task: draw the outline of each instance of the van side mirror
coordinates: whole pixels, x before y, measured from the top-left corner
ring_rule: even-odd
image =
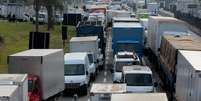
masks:
[[[88,75],[88,71],[86,71],[86,75]]]
[[[156,82],[155,81],[153,85],[155,88],[158,87],[158,83]]]
[[[114,73],[114,69],[110,69],[110,72],[113,73]]]

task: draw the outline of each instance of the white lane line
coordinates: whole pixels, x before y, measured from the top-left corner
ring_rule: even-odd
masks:
[[[103,81],[105,84],[107,81],[107,79],[105,77]]]
[[[107,72],[105,70],[104,74],[105,78],[107,76]]]

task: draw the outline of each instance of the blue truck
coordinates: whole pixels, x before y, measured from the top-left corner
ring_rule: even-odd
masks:
[[[79,37],[94,36],[98,36],[98,37],[100,40],[99,45],[100,50],[101,48],[101,53],[103,54],[103,58],[105,58],[105,49],[106,43],[104,33],[104,26],[101,21],[80,21],[76,27],[76,36]]]
[[[113,55],[114,55],[118,52],[123,51],[136,52],[139,57],[142,57],[143,53],[144,45],[144,29],[142,25],[138,22],[115,22],[113,23],[112,32],[112,43]]]

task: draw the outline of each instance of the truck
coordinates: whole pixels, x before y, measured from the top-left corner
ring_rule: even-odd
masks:
[[[75,37],[71,38],[70,43],[70,52],[88,52],[88,57],[90,61],[90,63],[94,63],[97,71],[100,68],[98,67],[103,67],[104,64],[103,63],[104,59],[103,61],[103,54],[101,53],[101,49],[97,46],[99,46],[100,39],[99,41],[98,36],[90,36],[86,37]]]
[[[105,35],[104,26],[101,21],[81,21],[81,23],[80,21],[76,27],[76,36],[79,37],[94,36],[98,36],[98,37],[100,40],[99,45],[98,45],[101,50],[102,55],[103,53],[103,58],[105,58],[105,50],[106,42]]]
[[[115,22],[113,23],[112,32],[112,46],[113,54],[114,56],[117,52],[124,51],[128,51],[130,52],[135,51],[139,57],[142,57],[143,53],[144,45],[144,29],[140,23],[136,22],[128,22],[124,21],[126,22]]]
[[[18,96],[15,96],[15,94],[16,93],[13,93],[14,95],[10,95],[13,96],[14,96],[18,98],[15,100],[12,101],[16,101],[18,99],[19,101],[28,101],[29,98],[34,97],[29,93],[33,93],[34,92],[29,92],[28,94],[28,75],[26,74],[0,74],[0,87],[5,86],[7,86],[9,88],[8,86],[17,86],[15,87],[9,87],[12,88],[10,89],[11,91],[8,90],[8,92],[12,92],[13,90],[16,91],[15,90],[19,91],[17,93]],[[13,88],[17,88],[16,89],[12,89]],[[3,92],[2,90],[1,92]],[[36,95],[35,97],[37,97]],[[29,101],[31,101],[30,99]]]
[[[181,32],[181,34],[184,33],[188,33],[189,31],[189,29],[186,23],[182,21],[172,17],[167,17],[155,16],[151,16],[149,17],[148,28],[148,36],[147,43],[150,49],[153,53],[153,54],[157,56],[160,49],[161,39],[161,38],[165,31],[166,32]],[[177,33],[171,33],[174,34],[179,34]]]
[[[23,96],[19,94],[19,90],[18,86],[14,85],[1,85],[0,88],[1,89],[0,96],[0,101],[23,101],[21,100],[20,100],[20,96]]]
[[[111,101],[134,101],[132,100],[139,101],[168,101],[167,95],[164,93],[130,93],[126,94],[112,94],[111,99]]]
[[[108,83],[106,84],[94,83],[93,82],[92,87],[90,91],[90,101],[110,101],[112,93],[113,94],[119,94],[126,93],[126,84],[112,84]]]
[[[176,84],[176,92],[175,96],[177,101],[199,101],[201,98],[200,90],[201,86],[200,84],[201,80],[200,78],[201,72],[201,67],[200,69],[201,63],[200,64],[201,55],[201,51],[197,51],[183,50],[179,50],[178,55],[178,61],[176,67],[177,71]]]
[[[158,3],[154,2],[150,3],[148,3],[147,6],[148,12],[150,16],[158,16],[159,12],[159,7],[160,5]]]
[[[137,53],[131,52],[119,52],[115,55],[114,60],[114,64],[112,72],[113,72],[113,82],[116,83],[121,83],[122,75],[123,66],[130,65],[140,65],[141,63],[140,59],[139,58],[136,54]]]
[[[153,82],[152,73],[151,69],[147,66],[136,65],[132,65],[130,66],[123,66],[122,75],[122,82],[125,83],[126,83],[127,87],[127,92],[130,93],[147,93],[154,92],[154,86],[158,85],[156,83],[154,84]]]
[[[84,94],[87,94],[88,88],[88,87],[90,84],[90,74],[89,61],[88,56],[86,52],[75,52],[73,53],[66,53],[64,57],[64,69],[65,85],[65,90],[68,92],[75,93],[79,93],[75,91],[78,91]]]
[[[11,73],[17,73],[24,74],[24,73],[28,74],[28,86],[30,87],[30,91],[34,92],[33,96],[34,95],[39,96],[39,101],[42,100],[51,100],[56,97],[61,95],[60,94],[63,92],[64,88],[64,53],[62,49],[32,49],[24,51],[11,55],[8,56],[8,72]],[[32,101],[36,101],[35,100],[34,96]],[[38,88],[34,91],[32,90],[35,88]]]
[[[194,34],[190,34],[188,33],[181,35],[180,33],[179,35],[171,34],[170,32],[165,35],[162,36],[161,44],[160,48],[160,52],[158,57],[159,69],[161,72],[161,76],[164,83],[165,89],[170,92],[175,92],[175,86],[177,75],[177,71],[178,71],[176,67],[180,58],[178,58],[179,51],[182,50],[197,51],[201,51],[201,47],[200,42],[201,44],[201,39],[198,35]],[[173,99],[173,94],[172,97]]]

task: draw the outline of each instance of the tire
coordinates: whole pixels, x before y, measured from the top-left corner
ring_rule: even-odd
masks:
[[[88,86],[87,85],[89,84],[85,84],[82,89],[83,95],[87,95],[88,93]]]

